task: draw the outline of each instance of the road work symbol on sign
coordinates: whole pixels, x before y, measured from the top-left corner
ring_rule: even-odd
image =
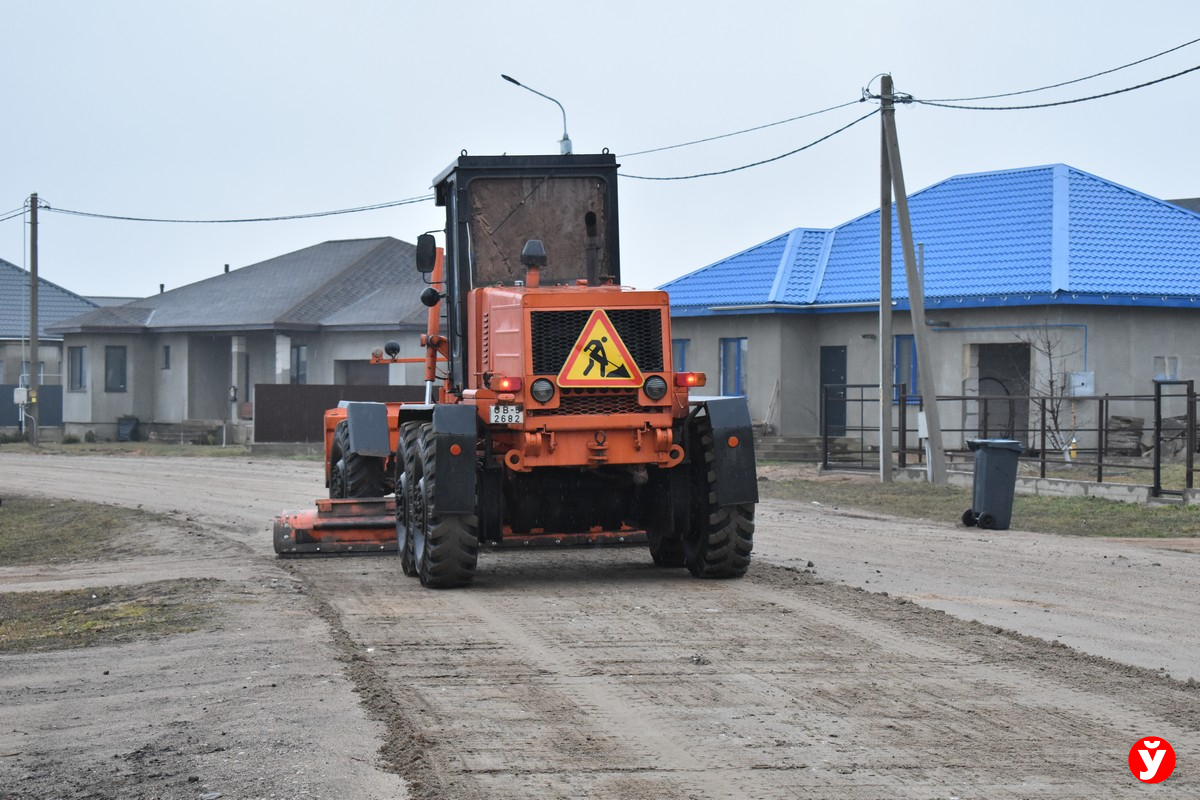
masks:
[[[1137,741],[1130,750],[1128,760],[1129,769],[1137,779],[1145,783],[1158,783],[1167,779],[1174,770],[1176,758],[1173,748],[1166,740],[1159,737],[1146,737]]]
[[[604,310],[596,309],[592,313],[572,348],[558,376],[558,385],[568,388],[624,388],[641,386],[643,378],[629,351],[617,333],[614,325]]]

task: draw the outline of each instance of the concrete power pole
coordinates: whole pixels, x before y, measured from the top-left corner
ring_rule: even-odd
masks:
[[[38,230],[37,226],[38,196],[36,192],[30,195],[30,224],[31,228],[30,249],[30,285],[29,292],[30,314],[30,362],[28,383],[29,387],[29,401],[28,406],[31,424],[27,429],[29,443],[36,447],[38,443],[38,427],[39,423],[38,400],[39,385],[38,374],[39,355],[38,276]]]
[[[893,346],[891,261],[892,257],[892,213],[891,174],[886,127],[885,123],[881,127],[880,247],[880,296],[878,341],[880,370],[879,425],[880,479],[884,484],[893,481],[893,456],[892,451],[893,429],[892,399],[894,392],[893,380],[894,360]],[[881,85],[881,100],[882,120],[893,114],[893,87],[891,75],[883,75]]]
[[[925,323],[922,275],[918,272],[910,218],[892,102],[894,98],[889,77],[884,85],[887,89],[884,100],[888,107],[882,115],[888,161],[887,166],[891,174],[900,231],[917,360],[919,387],[922,396],[927,427],[930,475],[931,481],[936,484],[945,484],[947,480],[945,461],[936,395],[936,378],[928,346],[928,333]],[[890,260],[890,247],[886,257]]]

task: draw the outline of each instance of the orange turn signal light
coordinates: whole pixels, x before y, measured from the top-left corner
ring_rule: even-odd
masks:
[[[675,386],[687,388],[702,387],[706,385],[706,374],[702,372],[680,372],[675,374],[674,379]]]

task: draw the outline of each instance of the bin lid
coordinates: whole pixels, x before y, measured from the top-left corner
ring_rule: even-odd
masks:
[[[967,439],[967,446],[973,451],[981,449],[1003,449],[1014,450],[1020,452],[1025,449],[1024,443],[1011,439]]]

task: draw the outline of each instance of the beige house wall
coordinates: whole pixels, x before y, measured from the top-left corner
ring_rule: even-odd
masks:
[[[289,381],[290,369],[277,370],[281,358],[288,365],[291,345],[308,345],[307,384],[334,383],[336,361],[370,361],[372,349],[383,346],[389,338],[401,343],[401,357],[424,358],[417,333],[335,332],[279,335],[274,330],[235,335],[196,333],[124,334],[69,334],[63,347],[85,346],[86,377],[84,390],[64,391],[64,433],[81,436],[90,431],[103,440],[116,438],[119,418],[133,415],[146,424],[176,424],[197,421],[219,424],[246,410],[253,414],[253,384]],[[127,384],[125,392],[106,392],[104,377],[105,347],[115,345],[127,347]],[[424,362],[389,366],[389,383],[417,385],[424,381]],[[237,386],[237,406],[229,401],[229,386]],[[53,362],[47,360],[47,374],[60,363],[57,356]],[[51,355],[54,346],[42,347],[44,360]],[[170,347],[169,367],[163,348]]]
[[[1052,377],[1059,386],[1072,373],[1091,373],[1095,395],[1150,395],[1154,378],[1172,369],[1171,378],[1200,379],[1200,309],[1063,306],[961,309],[932,303],[927,310],[929,352],[935,366],[937,396],[979,394],[979,346],[1031,343],[1029,382],[1035,393],[1047,391]],[[719,393],[719,340],[724,337],[747,336],[751,379],[748,395],[754,422],[770,422],[778,433],[791,436],[819,436],[821,346],[847,347],[847,384],[879,384],[878,312],[871,310],[814,314],[749,314],[706,317],[677,317],[672,320],[674,339],[689,339],[688,368],[708,373],[708,394]],[[943,412],[943,427],[968,428],[976,420],[960,403],[952,413]],[[908,312],[894,313],[893,334],[913,334]],[[1080,428],[1095,422],[1086,416],[1094,405],[1080,403],[1072,411]],[[771,392],[778,381],[781,391],[768,419]],[[878,405],[868,404],[866,421],[878,420]],[[1113,414],[1126,413],[1118,401],[1110,407]],[[953,439],[947,446],[962,446]]]

